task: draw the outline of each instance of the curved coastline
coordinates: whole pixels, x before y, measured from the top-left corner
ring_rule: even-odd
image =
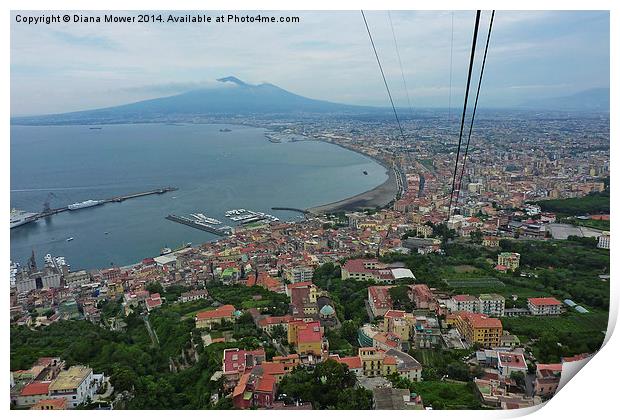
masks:
[[[348,150],[361,154],[369,158],[385,168],[388,174],[388,179],[371,190],[337,201],[305,209],[310,213],[319,214],[331,213],[341,211],[350,211],[368,209],[374,209],[378,207],[383,207],[395,199],[398,193],[398,185],[394,171],[384,162],[374,156],[371,156],[361,151],[333,142],[322,139],[317,139],[313,141],[320,141],[341,147]]]

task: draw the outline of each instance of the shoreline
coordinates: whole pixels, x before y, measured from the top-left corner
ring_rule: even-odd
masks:
[[[316,139],[313,141],[319,141],[331,144],[365,156],[384,167],[388,173],[388,179],[381,184],[368,191],[337,201],[316,206],[304,209],[313,214],[323,214],[341,211],[350,211],[368,209],[375,209],[378,207],[383,207],[395,199],[398,193],[398,183],[393,169],[384,162],[361,151],[333,142],[322,139]]]

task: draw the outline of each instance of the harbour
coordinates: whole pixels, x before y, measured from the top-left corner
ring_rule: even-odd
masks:
[[[216,227],[209,224],[205,223],[187,217],[170,214],[165,217],[168,220],[172,221],[204,231],[220,236],[230,236],[233,232],[232,228],[228,226]]]
[[[294,213],[271,209],[277,206],[303,209],[326,202],[332,202],[373,188],[386,180],[385,169],[361,155],[327,143],[303,141],[274,144],[264,138],[264,129],[236,125],[196,124],[179,125],[155,124],[107,125],[101,130],[89,130],[89,126],[11,126],[11,159],[16,162],[29,161],[31,165],[11,165],[11,207],[38,214],[51,191],[54,195],[50,209],[60,208],[70,204],[154,190],[167,185],[177,187],[179,191],[123,201],[122,205],[105,204],[88,210],[63,211],[11,230],[11,259],[20,262],[27,261],[33,249],[39,257],[48,253],[65,256],[79,268],[126,265],[151,255],[158,255],[163,246],[188,242],[199,244],[215,240],[222,236],[164,219],[169,214],[189,217],[193,213],[200,213],[237,228],[252,228],[257,222],[240,225],[226,217],[225,211],[242,208],[274,215],[283,220],[296,220],[300,217]],[[252,176],[245,170],[230,169],[252,167]],[[73,163],[70,167],[63,163],[68,159]],[[362,175],[362,170],[368,170],[369,176]],[[228,127],[233,132],[220,132]],[[161,156],[168,158],[161,163]]]
[[[107,199],[99,200],[88,200],[81,202],[77,202],[63,207],[51,209],[45,209],[46,205],[44,203],[44,210],[39,213],[28,213],[18,210],[13,210],[11,213],[11,229],[29,223],[37,221],[39,219],[48,217],[66,211],[75,211],[114,202],[122,202],[126,200],[136,198],[157,194],[164,194],[164,193],[178,190],[178,188],[172,187],[164,187],[158,189],[124,195],[112,197]]]

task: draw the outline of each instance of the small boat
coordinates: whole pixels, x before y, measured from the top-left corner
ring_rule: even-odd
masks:
[[[161,256],[166,255],[172,253],[172,249],[171,249],[167,247],[166,247],[162,249],[160,253]]]
[[[365,169],[363,172],[364,175],[368,175],[368,173]]]
[[[72,237],[70,237],[65,240],[68,242],[74,240],[74,238]]]
[[[104,232],[105,235],[108,235],[110,233],[108,232]]]

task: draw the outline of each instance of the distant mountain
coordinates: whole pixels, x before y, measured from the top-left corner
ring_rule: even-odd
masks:
[[[576,111],[605,111],[609,112],[610,108],[610,93],[609,88],[597,88],[579,92],[568,96],[558,97],[536,100],[522,104],[520,107],[532,109],[549,110]]]
[[[22,117],[15,117],[11,119],[12,124],[32,125],[55,124],[86,124],[176,120],[204,116],[223,116],[259,114],[314,114],[337,113],[353,113],[357,114],[380,110],[380,108],[347,105],[308,98],[292,93],[270,83],[264,83],[256,85],[249,84],[233,76],[217,79],[223,85],[214,87],[198,89],[171,96],[141,101],[124,105],[84,111],[49,115]]]

